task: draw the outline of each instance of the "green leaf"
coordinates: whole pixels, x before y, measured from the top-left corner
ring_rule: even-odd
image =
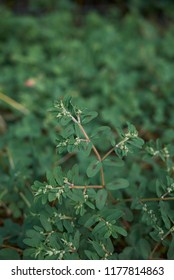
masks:
[[[11,249],[7,248],[8,249],[1,249],[0,252],[0,260],[20,260],[20,255],[18,254],[16,250]]]
[[[56,166],[58,167],[55,167],[53,172],[54,176],[54,177],[56,181],[59,185],[60,186],[62,186],[64,182],[63,179],[63,175],[62,168],[60,166]]]
[[[104,238],[108,239],[111,235],[113,233],[111,231],[107,231],[104,235]]]
[[[105,206],[108,193],[107,192],[105,189],[102,189],[98,191],[96,197],[96,206],[99,210],[103,209],[104,205]]]
[[[69,261],[74,260],[79,260],[80,258],[78,253],[66,253],[63,255],[64,259],[65,260],[69,260],[67,261],[71,260]]]
[[[108,221],[115,221],[117,220],[124,215],[123,211],[122,211],[118,209],[103,209],[101,212],[102,217],[103,217]]]
[[[56,232],[52,234],[49,236],[49,242],[50,246],[57,250],[61,249],[60,248],[60,247],[57,241],[57,233]]]
[[[79,177],[79,168],[78,164],[75,164],[72,168],[72,169],[68,171],[67,175],[68,179],[71,183],[75,183],[75,179],[77,181]]]
[[[47,216],[46,218],[44,214],[40,214],[40,221],[45,230],[49,232],[50,231],[52,231],[52,227],[49,221],[48,220]]]
[[[124,165],[124,161],[122,159],[115,157],[111,157],[113,158],[106,158],[103,162],[104,165],[114,167],[123,167]]]
[[[169,204],[167,204],[163,201],[160,201],[159,204],[160,206],[161,216],[166,228],[169,229],[170,229],[171,225],[171,222],[169,218],[169,214],[171,210],[169,206]]]
[[[138,137],[134,138],[132,138],[127,142],[130,144],[138,148],[142,148],[142,147],[144,144],[144,140]]]
[[[56,193],[54,192],[49,192],[48,195],[48,201],[50,202],[54,201],[57,197],[56,198]]]
[[[38,247],[39,246],[41,242],[41,238],[36,238],[32,237],[34,238],[25,238],[23,241],[23,243],[29,246],[34,247]]]
[[[99,259],[98,255],[94,252],[88,250],[84,250],[85,255],[87,256],[89,260],[99,260]]]
[[[48,195],[46,194],[42,194],[41,200],[43,205],[45,205],[47,202]]]
[[[104,240],[104,243],[106,250],[110,252],[111,253],[112,253],[116,250],[115,249],[114,247],[115,247],[113,243],[111,242],[114,241],[109,238],[108,238]]]
[[[103,230],[107,229],[106,226],[105,222],[103,221],[102,221],[98,223],[94,228],[92,232],[94,233],[92,234],[97,234],[101,233],[102,230],[105,229]]]
[[[39,226],[35,225],[33,227],[35,231],[41,233],[39,232],[43,231],[43,228]]]
[[[136,130],[135,126],[128,122],[127,121],[128,130],[131,135],[136,135],[137,134],[137,130]]]
[[[114,225],[113,224],[113,229],[118,233],[121,235],[126,236],[127,236],[127,233],[125,229],[121,227]]]
[[[63,129],[62,133],[61,134],[64,138],[68,138],[70,136],[74,134],[74,129],[73,124],[70,124],[70,125]]]
[[[66,126],[71,120],[72,119],[68,116],[63,116],[60,121],[60,122],[62,126]]]
[[[96,250],[97,254],[101,257],[105,256],[103,255],[105,254],[103,249],[101,245],[95,241],[90,241],[90,242],[95,250]]]
[[[75,122],[74,127],[76,136],[80,138],[82,134],[81,129],[80,129],[78,124],[76,123]]]
[[[94,132],[92,133],[91,138],[95,138],[96,136],[100,136],[100,137],[104,135],[102,134],[107,135],[111,132],[111,128],[107,126],[102,126],[97,128],[96,128]]]
[[[98,113],[94,111],[90,112],[86,113],[88,114],[82,115],[82,123],[85,124],[89,122],[93,119],[97,117]]]
[[[151,250],[151,249],[150,245],[148,241],[142,238],[136,243],[137,252],[138,250],[139,255],[143,257],[143,259],[147,260],[150,254]]]
[[[80,232],[78,230],[75,232],[74,239],[74,244],[77,249],[79,248],[80,236]]]
[[[63,220],[63,226],[64,226],[68,233],[72,233],[74,230],[73,226],[70,220]]]
[[[74,190],[68,193],[67,194],[68,197],[75,202],[84,202],[84,198],[82,193],[81,190]]]
[[[92,143],[90,142],[84,143],[86,142],[82,142],[81,144],[83,152],[83,153],[85,156],[89,156],[91,152],[92,148]]]
[[[63,230],[63,226],[62,221],[58,218],[56,218],[55,222],[55,226],[56,226],[58,230],[62,232]]]
[[[32,229],[31,230],[27,230],[26,235],[27,237],[34,238],[40,238],[40,233]]]
[[[92,161],[88,167],[86,172],[88,177],[92,177],[96,175],[99,171],[102,166],[102,163],[99,161],[95,161],[97,160],[93,161]]]
[[[52,172],[48,170],[46,173],[46,176],[48,181],[50,185],[55,186],[57,185],[56,181]]]
[[[96,215],[91,216],[85,223],[84,226],[86,227],[90,227],[96,223],[98,221],[99,217]]]
[[[86,201],[85,204],[90,208],[94,210],[95,208],[94,203],[93,205],[90,201]]]
[[[23,256],[24,260],[29,260],[27,259],[31,260],[30,259],[32,260],[35,259],[35,252],[36,252],[35,248],[28,248],[23,251]]]
[[[174,235],[172,235],[172,240],[170,242],[169,248],[167,254],[167,258],[170,260],[174,260]]]
[[[112,182],[107,184],[106,187],[108,190],[118,190],[127,188],[129,185],[129,184],[128,180],[121,178],[119,178],[117,179]]]

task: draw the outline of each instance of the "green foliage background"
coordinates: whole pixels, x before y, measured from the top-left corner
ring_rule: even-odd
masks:
[[[62,128],[49,110],[55,100],[62,97],[71,96],[76,104],[98,112],[99,116],[87,130],[91,131],[98,125],[109,125],[116,134],[115,127],[124,127],[127,121],[135,125],[141,137],[146,141],[159,138],[165,145],[173,143],[174,137],[174,89],[173,85],[174,75],[174,19],[171,11],[174,7],[173,1],[160,1],[152,6],[144,5],[144,1],[129,1],[128,9],[125,13],[116,5],[109,8],[104,13],[100,13],[95,10],[81,10],[73,2],[61,1],[55,6],[48,5],[48,1],[30,1],[29,13],[21,15],[13,13],[6,5],[0,7],[0,62],[1,66],[0,85],[0,147],[0,254],[1,259],[23,258],[22,253],[26,246],[23,242],[26,230],[31,227],[30,222],[26,219],[33,203],[33,195],[31,191],[31,186],[35,180],[44,181],[46,172],[64,161],[65,154],[60,156],[56,152],[56,145],[55,141]],[[140,186],[142,191],[142,196],[156,196],[155,180],[161,176],[163,164],[149,159],[140,166],[140,158],[131,159],[131,155],[120,174],[124,177],[128,178],[132,186]],[[147,258],[146,254],[140,253],[147,244],[153,247],[149,239],[136,246],[136,239],[144,240],[144,230],[149,231],[140,214],[132,218],[133,213],[128,206],[127,211],[131,228],[128,237],[120,241],[118,258],[123,259],[140,258]],[[79,163],[84,173],[87,167],[82,158],[78,155],[71,158],[63,164],[67,168],[71,168],[74,163]],[[172,203],[168,203],[164,223],[168,222],[166,229],[170,228],[174,221],[173,207]],[[171,248],[167,251],[164,246],[160,248],[158,257],[173,259],[174,255]],[[105,138],[101,138],[98,145],[101,152],[107,149]],[[125,197],[135,197],[137,189],[133,187],[125,193]],[[15,106],[11,99],[4,99],[7,95],[23,107]],[[156,204],[151,206],[157,213],[159,209]],[[173,158],[173,149],[171,145],[170,152]],[[166,249],[171,240],[166,241]],[[158,16],[162,10],[162,17]]]

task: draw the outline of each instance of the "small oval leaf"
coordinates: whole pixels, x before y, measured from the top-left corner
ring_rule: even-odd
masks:
[[[126,188],[130,185],[129,184],[128,180],[121,178],[119,178],[117,179],[112,182],[107,184],[107,186],[106,186],[108,190],[117,190]]]
[[[87,123],[91,121],[92,120],[97,117],[98,113],[94,111],[90,112],[89,112],[82,117],[82,123],[86,124]]]
[[[102,165],[102,163],[98,161],[95,161],[91,162],[87,169],[87,173],[86,171],[88,177],[92,177],[96,175],[99,171]]]
[[[105,205],[108,193],[107,192],[105,189],[102,189],[98,191],[96,197],[96,206],[100,211]]]

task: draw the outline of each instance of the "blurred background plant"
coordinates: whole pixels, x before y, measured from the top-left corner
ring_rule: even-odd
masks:
[[[174,113],[172,109],[174,104],[174,90],[173,86],[174,74],[174,17],[173,13],[174,5],[172,0],[149,1],[135,0],[122,1],[118,0],[108,1],[62,1],[30,0],[26,1],[0,0],[0,62],[1,66],[0,85],[0,225],[0,258],[21,258],[25,246],[22,241],[26,230],[29,225],[24,222],[33,202],[33,197],[30,187],[35,180],[45,181],[46,170],[52,170],[54,166],[64,163],[66,169],[71,167],[74,162],[78,162],[85,171],[82,159],[73,154],[67,162],[67,154],[57,155],[55,147],[55,140],[61,129],[49,111],[53,101],[60,97],[69,96],[73,97],[75,104],[89,108],[98,112],[100,117],[92,123],[90,129],[97,125],[109,125],[116,135],[115,127],[124,126],[127,120],[135,125],[141,137],[146,141],[160,139],[166,146],[174,141]],[[147,157],[142,168],[139,164],[140,158],[135,159],[128,159],[122,175],[129,179],[131,185],[141,185],[142,193],[146,191],[151,197],[156,178],[160,176],[163,165],[156,156],[156,162]],[[130,235],[121,247],[126,249],[120,258],[130,258],[136,254],[128,248],[133,248],[135,241],[131,234],[137,230],[141,215],[132,221]],[[154,157],[153,152],[164,149],[155,143],[148,144],[153,148],[149,150]],[[165,250],[159,254],[161,258],[173,257],[171,248],[170,254]],[[102,141],[98,144],[101,152],[106,148]],[[172,163],[173,150],[172,144],[170,149],[170,158]],[[166,211],[173,211],[171,203]],[[171,174],[173,165],[168,162]],[[174,217],[170,217],[170,222],[174,222]]]

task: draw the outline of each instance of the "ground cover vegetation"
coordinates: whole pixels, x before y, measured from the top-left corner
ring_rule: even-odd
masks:
[[[174,113],[172,109],[174,105],[174,91],[173,87],[174,69],[173,61],[174,19],[172,15],[172,1],[160,1],[149,8],[140,1],[128,1],[130,5],[124,10],[116,5],[103,14],[103,8],[99,12],[95,9],[81,9],[71,1],[62,1],[52,10],[47,1],[30,1],[29,12],[19,15],[9,10],[5,5],[0,7],[1,12],[0,23],[0,61],[1,65],[0,86],[0,247],[0,259],[174,259],[174,184],[173,171]]]

